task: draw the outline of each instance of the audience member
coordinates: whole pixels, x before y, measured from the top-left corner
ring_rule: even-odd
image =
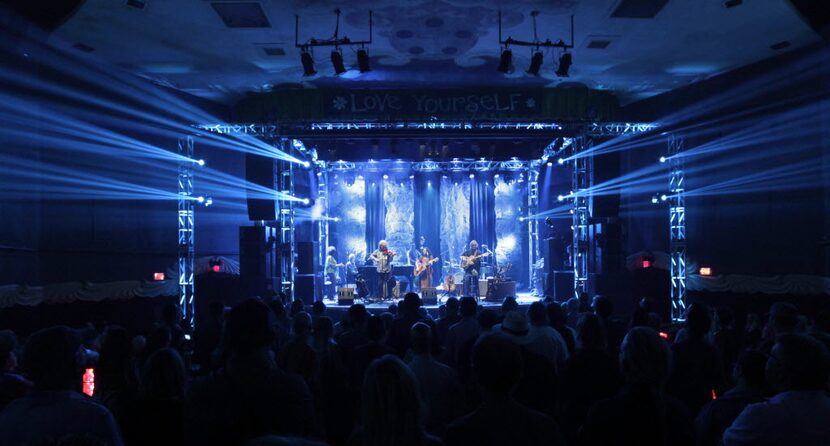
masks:
[[[223,347],[228,350],[224,365],[217,373],[196,382],[186,396],[184,410],[184,423],[185,443],[195,445],[220,445],[237,444],[265,434],[282,434],[308,436],[315,431],[312,398],[308,388],[301,378],[286,373],[277,368],[270,349],[274,339],[274,332],[270,324],[268,307],[258,300],[249,299],[236,306],[227,314]]]
[[[100,351],[99,360],[95,368],[95,384],[94,395],[107,406],[119,421],[126,405],[133,399],[138,381],[137,374],[132,359],[132,341],[127,332],[123,327],[110,326],[105,329]]]
[[[567,315],[562,306],[557,303],[548,303],[546,309],[549,323],[561,336],[567,347],[569,356],[574,354],[576,348],[575,343],[576,335],[574,330],[566,325]]]
[[[114,418],[105,406],[77,392],[83,374],[80,337],[67,327],[60,326],[45,329],[31,335],[26,343],[23,354],[23,369],[34,384],[34,390],[28,395],[10,402],[0,414],[0,445],[24,445],[43,444],[60,440],[85,437],[109,445],[118,446],[123,443]]]
[[[717,446],[726,428],[730,426],[747,405],[763,401],[767,388],[765,373],[766,355],[756,350],[747,350],[741,354],[733,368],[732,373],[735,387],[706,404],[700,412],[696,420],[697,442],[698,446]]]
[[[555,365],[557,373],[561,373],[569,356],[567,346],[561,335],[554,329],[550,326],[545,306],[542,302],[538,301],[531,304],[528,309],[527,314],[530,322],[529,331],[529,335],[535,338],[546,339],[550,349],[548,352],[551,355],[547,358]]]
[[[141,374],[141,383],[136,397],[126,409],[125,414],[120,420],[125,442],[129,445],[174,444],[178,445],[183,443],[182,424],[182,410],[186,377],[184,364],[178,353],[172,349],[164,349],[156,352],[149,357]]]
[[[424,446],[441,445],[440,441],[425,432],[422,423],[421,401],[416,379],[412,372],[399,358],[393,355],[386,355],[372,362],[366,372],[362,392],[361,428],[356,432],[350,443],[357,446],[384,446],[388,445],[415,446]]]
[[[224,305],[218,301],[212,301],[208,306],[208,315],[198,321],[194,339],[193,362],[198,365],[204,370],[212,370],[216,362],[215,353],[220,344],[221,340],[222,327],[224,322]]]
[[[523,373],[522,358],[519,347],[501,334],[485,334],[477,343],[473,352],[473,363],[475,379],[481,390],[482,404],[471,413],[451,423],[447,429],[446,440],[447,445],[463,445],[494,446],[511,445],[515,446],[530,445],[558,445],[563,443],[556,424],[550,417],[520,404],[513,398],[512,394]]]
[[[405,356],[410,346],[409,335],[409,331],[412,325],[421,319],[419,312],[421,301],[417,294],[411,292],[406,294],[399,308],[399,312],[392,324],[387,334],[386,344],[396,354],[401,358]]]
[[[18,347],[18,343],[16,335],[11,330],[0,331],[0,411],[13,400],[25,396],[32,390],[33,384],[22,376],[17,370],[18,364],[16,351]]]
[[[687,309],[685,325],[686,335],[685,339],[675,342],[672,346],[674,365],[668,384],[667,391],[683,402],[694,416],[711,398],[712,392],[720,392],[723,386],[722,369],[720,355],[716,348],[708,341],[707,336],[711,327],[711,315],[708,307],[702,304],[695,303]]]
[[[444,307],[445,314],[437,321],[436,326],[437,332],[436,334],[439,341],[444,342],[446,341],[448,332],[450,327],[461,320],[461,316],[459,313],[459,300],[454,297],[449,297],[443,307]]]
[[[511,311],[517,311],[519,308],[518,302],[514,296],[506,296],[503,300],[501,307],[500,319],[503,319],[504,316]]]
[[[458,354],[464,344],[477,338],[482,329],[476,317],[477,303],[473,297],[466,296],[461,298],[459,308],[461,320],[449,328],[445,345],[444,358],[445,363],[452,366],[459,362]]]
[[[291,339],[281,350],[279,354],[277,363],[282,370],[299,375],[311,386],[315,379],[319,364],[318,365],[317,354],[311,345],[312,323],[312,318],[307,312],[299,312],[294,315],[292,319],[292,335]]]
[[[312,320],[315,321],[319,318],[325,316],[327,308],[325,303],[321,300],[317,300],[312,304],[311,313]]]
[[[579,310],[580,303],[578,298],[574,297],[565,302],[564,306],[566,310],[567,316],[567,320],[566,325],[574,329],[575,329],[578,322],[581,314]]]
[[[732,311],[729,307],[724,306],[719,308],[715,311],[714,326],[714,331],[711,335],[712,344],[717,348],[720,353],[724,377],[729,377],[742,350],[743,341],[739,332],[734,325],[734,315]]]
[[[747,406],[724,433],[723,442],[724,446],[749,445],[826,445],[830,436],[830,398],[827,393],[827,386],[830,375],[830,360],[827,349],[823,344],[807,335],[786,333],[779,335],[766,363],[766,376],[776,395],[767,401]]]
[[[636,327],[625,336],[620,353],[620,368],[625,379],[625,387],[617,396],[599,402],[590,409],[580,434],[581,444],[586,445],[636,445],[640,446],[661,445],[690,445],[694,443],[693,425],[691,415],[683,404],[665,393],[662,388],[671,370],[671,350],[666,342],[652,329],[645,327]]]
[[[431,353],[433,341],[432,329],[426,324],[418,321],[411,329],[411,338],[414,355],[408,364],[419,384],[421,398],[426,407],[425,428],[430,434],[442,437],[447,424],[461,414],[462,401],[461,386],[455,371],[449,367],[435,360]]]
[[[598,295],[594,296],[592,306],[595,314],[599,316],[600,320],[604,326],[607,340],[607,347],[609,352],[612,356],[616,356],[619,352],[620,344],[626,333],[626,329],[625,324],[613,318],[614,308],[613,302],[607,297]]]
[[[350,369],[351,382],[354,389],[358,389],[363,381],[366,370],[372,361],[385,355],[394,353],[383,342],[386,332],[385,325],[381,316],[374,316],[369,317],[366,325],[367,342],[356,348],[353,353],[353,358]]]

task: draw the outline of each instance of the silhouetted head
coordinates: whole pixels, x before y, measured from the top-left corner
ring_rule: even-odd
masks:
[[[474,346],[472,358],[473,367],[476,379],[482,390],[486,393],[498,395],[510,394],[518,383],[522,373],[522,357],[518,346],[501,334],[486,334],[479,339]]]
[[[766,378],[776,391],[803,390],[821,390],[825,388],[830,374],[830,367],[827,348],[820,342],[808,335],[787,333],[778,337],[766,363]]]
[[[606,346],[606,335],[604,325],[596,314],[586,313],[581,316],[577,326],[577,338],[582,349],[604,349]]]
[[[312,314],[315,316],[321,316],[325,314],[326,308],[326,304],[322,301],[315,301],[312,305]]]
[[[548,326],[548,320],[547,311],[545,305],[540,301],[536,301],[531,304],[528,309],[527,314],[531,324],[535,326]]]
[[[313,332],[316,339],[323,340],[330,340],[333,335],[333,322],[331,318],[325,316],[321,316],[314,321],[313,326]]]
[[[459,300],[455,297],[449,297],[445,303],[446,309],[446,314],[450,316],[456,316],[459,311]]]
[[[613,314],[614,308],[613,303],[608,297],[598,295],[593,298],[592,306],[594,313],[603,319],[608,319]]]
[[[645,327],[637,327],[630,330],[622,342],[620,354],[620,368],[629,384],[637,386],[660,387],[668,377],[671,366],[671,351],[669,345],[659,335],[655,330]]]
[[[417,313],[420,308],[421,304],[421,300],[417,293],[411,292],[407,292],[404,297],[401,308],[407,313],[411,315],[417,314]]]
[[[711,313],[707,305],[696,303],[688,307],[686,314],[686,320],[685,325],[691,335],[698,337],[702,337],[707,335],[711,327]]]
[[[366,333],[370,340],[377,342],[381,342],[384,337],[386,332],[386,327],[382,317],[377,315],[373,315],[368,318],[366,325]]]
[[[796,307],[792,304],[788,302],[776,302],[770,307],[769,322],[774,330],[774,334],[777,335],[795,332],[799,317],[799,313]]]
[[[567,322],[567,315],[565,311],[560,304],[554,302],[547,305],[546,309],[547,311],[549,323],[555,328],[561,328],[565,326]]]
[[[302,300],[295,300],[291,302],[290,307],[290,316],[293,316],[292,317],[297,313],[304,311],[304,304]]]
[[[186,377],[184,363],[176,350],[168,348],[157,351],[148,358],[142,370],[139,392],[143,398],[162,399],[180,399],[184,397],[184,392]]]
[[[41,330],[30,336],[25,345],[22,359],[23,370],[39,390],[68,390],[77,388],[82,376],[82,359],[81,340],[77,333],[65,326],[57,326]]]
[[[292,319],[292,332],[295,337],[300,337],[309,335],[311,331],[312,325],[312,318],[308,313],[304,312],[298,312]]]
[[[501,309],[502,315],[506,314],[511,311],[515,311],[518,310],[519,306],[517,302],[515,297],[511,296],[506,296],[502,302]]]
[[[226,348],[232,353],[244,354],[269,347],[275,339],[275,334],[270,324],[269,309],[264,303],[257,299],[248,299],[233,307],[229,312],[226,318],[224,335]]]
[[[478,305],[474,297],[466,296],[460,299],[459,304],[459,312],[462,317],[474,317],[477,311]]]
[[[412,372],[400,359],[393,355],[386,355],[370,363],[363,382],[361,400],[363,417],[362,432],[364,443],[373,445],[418,444],[423,435],[421,420],[421,401],[416,379]]]
[[[750,387],[758,391],[764,391],[767,387],[765,372],[767,357],[764,353],[756,350],[745,350],[739,356],[733,371],[733,377],[736,382],[742,380]]]
[[[365,326],[368,316],[369,316],[365,306],[362,304],[354,304],[349,307],[348,313],[350,321],[353,327],[357,328],[361,328]]]
[[[489,308],[483,308],[478,314],[477,320],[482,331],[487,331],[499,323],[500,319],[499,315],[496,311]]]
[[[428,354],[431,352],[432,340],[432,331],[429,325],[422,322],[414,323],[410,331],[410,337],[413,351],[417,354]]]

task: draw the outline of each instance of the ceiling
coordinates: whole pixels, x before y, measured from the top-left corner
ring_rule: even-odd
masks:
[[[726,7],[723,0],[545,0],[482,1],[474,0],[419,1],[318,0],[300,1],[270,0],[239,2],[196,0],[88,0],[48,38],[51,45],[71,51],[87,53],[155,81],[195,95],[230,104],[247,92],[286,88],[354,88],[487,86],[554,87],[566,81],[614,91],[623,103],[649,97],[731,69],[778,55],[820,40],[787,0],[730,0],[738,6]],[[339,33],[357,41],[368,38],[368,10],[374,11],[373,43],[368,47],[373,71],[362,74],[355,69],[335,77],[329,58],[330,48],[316,48],[314,55],[318,74],[304,78],[298,50],[294,47],[295,14],[300,15],[300,41],[330,38],[334,33],[335,7],[343,10]],[[555,76],[559,51],[548,51],[539,77],[525,74],[531,55],[529,48],[513,47],[514,72],[505,75],[496,71],[500,49],[498,41],[498,11],[503,10],[503,36],[528,41],[534,37],[530,12],[538,9],[538,39],[570,42],[570,14],[575,15],[573,62],[568,79]],[[356,68],[354,49],[344,47],[345,66]]]

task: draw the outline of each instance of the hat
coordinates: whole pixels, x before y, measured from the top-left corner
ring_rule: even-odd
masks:
[[[529,323],[527,317],[524,313],[517,311],[511,311],[506,314],[501,326],[501,330],[507,334],[515,336],[526,336],[529,331]]]

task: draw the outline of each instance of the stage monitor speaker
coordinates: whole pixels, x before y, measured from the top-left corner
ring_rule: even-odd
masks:
[[[246,296],[261,295],[267,288],[268,276],[266,268],[266,263],[267,245],[265,237],[265,228],[260,226],[241,226],[239,230],[240,276],[242,283],[243,292]]]
[[[318,242],[310,242],[305,241],[301,242],[296,242],[297,256],[297,260],[296,265],[298,274],[316,274],[316,268],[319,263],[318,254]]]
[[[552,285],[553,283],[552,295],[557,303],[566,301],[574,296],[574,271],[554,271],[552,274]]]
[[[338,305],[342,305],[351,306],[354,302],[355,288],[348,287],[338,288]]]
[[[275,160],[269,157],[247,153],[245,160],[246,172],[245,170],[246,181],[252,184],[261,186],[269,190],[275,190]],[[256,221],[262,220],[267,221],[272,221],[277,220],[278,204],[275,198],[262,198],[262,192],[250,190],[246,190],[247,198],[247,207],[249,220]]]
[[[423,305],[437,305],[437,291],[435,287],[431,287],[421,289],[421,297]]]
[[[308,305],[312,304],[316,301],[322,300],[322,278],[312,274],[297,274],[294,278],[294,295],[295,299],[301,300]]]

